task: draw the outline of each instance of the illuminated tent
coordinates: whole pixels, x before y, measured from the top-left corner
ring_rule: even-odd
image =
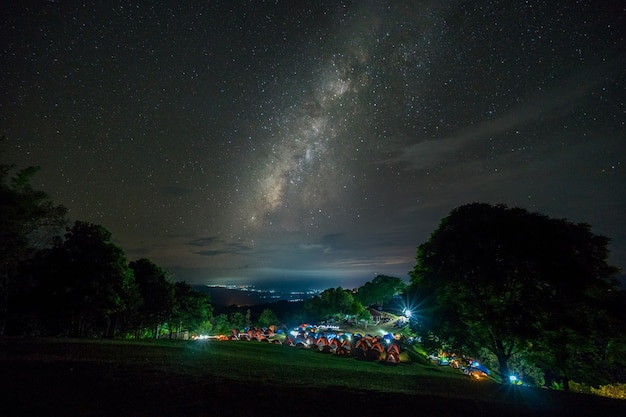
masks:
[[[400,350],[396,343],[392,342],[391,342],[387,349],[385,361],[388,363],[394,363],[396,364],[400,362]]]

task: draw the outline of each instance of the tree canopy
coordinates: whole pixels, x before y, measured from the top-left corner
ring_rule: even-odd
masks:
[[[212,318],[212,308],[209,296],[196,291],[187,283],[183,281],[174,283],[174,304],[172,313],[171,324],[172,327],[176,326],[179,331],[199,327]]]
[[[360,302],[355,300],[351,292],[339,287],[337,288],[330,288],[325,290],[319,295],[305,301],[303,305],[303,310],[306,319],[314,322],[328,319],[334,316],[353,315],[363,314],[364,310]]]
[[[378,275],[371,281],[369,281],[359,288],[355,298],[365,306],[375,305],[380,305],[391,300],[394,296],[403,292],[407,287],[406,283],[399,278],[383,275]]]
[[[268,327],[271,325],[277,325],[279,321],[278,318],[273,310],[269,308],[265,308],[261,313],[257,321],[257,325],[260,327]]]
[[[549,371],[567,381],[574,367],[598,348],[592,341],[602,328],[597,326],[598,318],[603,316],[603,303],[616,293],[616,284],[613,278],[618,269],[607,265],[609,239],[594,235],[587,224],[577,224],[508,206],[473,203],[455,209],[443,219],[428,241],[418,247],[415,269],[411,272],[411,283],[432,309],[423,325],[452,345],[476,351],[481,347],[489,349],[498,359],[500,371],[505,377],[508,373],[508,359],[517,352],[533,351],[545,358],[543,365],[550,367]]]
[[[158,327],[170,319],[173,312],[175,298],[174,289],[174,284],[169,281],[168,273],[148,259],[142,257],[141,259],[131,262],[129,266],[133,270],[136,283],[141,296],[141,302],[133,315],[135,328],[139,331],[144,328],[150,328],[152,334],[155,339],[158,335]]]
[[[18,266],[24,261],[32,257],[36,249],[50,242],[41,242],[41,236],[50,237],[58,230],[62,230],[66,222],[66,209],[62,206],[54,204],[46,193],[34,189],[31,184],[32,177],[39,171],[39,167],[30,167],[23,169],[12,175],[13,165],[0,164],[0,335],[4,334],[10,298],[14,286]]]
[[[130,293],[136,291],[133,271],[129,267],[123,250],[111,242],[111,233],[100,225],[77,221],[67,232],[64,239],[59,238],[53,248],[41,252],[38,264],[38,279],[42,305],[48,309],[45,319],[49,320],[53,318],[57,319],[59,335],[83,336],[102,333],[106,335],[112,335],[116,329],[111,327],[111,320],[118,320],[117,316],[129,307],[126,302]]]

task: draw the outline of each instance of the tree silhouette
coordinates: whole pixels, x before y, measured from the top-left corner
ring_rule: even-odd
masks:
[[[603,302],[615,293],[616,283],[613,278],[618,270],[606,263],[608,238],[592,234],[588,224],[574,224],[564,220],[553,219],[518,208],[472,203],[455,209],[443,220],[427,242],[418,247],[417,264],[411,274],[412,284],[432,309],[424,321],[425,327],[451,344],[475,351],[485,346],[497,357],[501,374],[508,377],[508,359],[515,353],[532,350],[546,359],[543,363],[566,383],[573,369],[582,358],[598,351],[590,336],[602,331],[594,325],[604,315]],[[576,352],[568,347],[576,345]],[[559,358],[553,362],[546,358]]]
[[[67,210],[62,206],[54,205],[47,194],[33,189],[30,182],[35,174],[39,171],[39,167],[29,167],[18,171],[14,176],[10,175],[15,166],[0,164],[0,336],[4,334],[11,295],[18,285],[16,281],[18,265],[33,256],[38,247],[45,246],[46,242],[42,241],[42,237],[52,236],[53,233],[45,233],[46,229],[53,232],[63,228],[66,222],[65,215]]]
[[[96,335],[111,336],[115,334],[120,314],[128,307],[126,302],[136,290],[133,272],[122,249],[111,243],[111,233],[102,226],[85,222],[77,221],[67,232],[64,239],[59,238],[53,248],[42,252],[39,264],[39,292],[47,310],[45,315],[47,319],[56,318],[61,327],[57,329],[62,335],[81,336]]]
[[[212,318],[212,308],[209,296],[194,290],[187,282],[176,282],[174,285],[174,304],[172,313],[170,330],[176,328],[178,333],[184,329],[193,330],[199,327]]]
[[[135,316],[136,325],[137,331],[146,328],[151,328],[153,338],[158,337],[158,328],[171,318],[174,306],[174,284],[169,281],[167,273],[151,261],[145,258],[131,262],[129,266],[133,270],[136,283],[141,297],[141,301]]]
[[[391,300],[394,296],[403,292],[406,288],[406,283],[399,278],[382,275],[377,275],[371,282],[369,281],[359,288],[355,298],[365,306],[369,306],[375,304],[380,305]]]

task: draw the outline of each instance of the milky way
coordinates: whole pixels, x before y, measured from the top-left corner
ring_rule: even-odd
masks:
[[[72,218],[105,225],[131,260],[145,256],[173,272],[176,279],[199,283],[299,282],[319,287],[359,285],[379,273],[404,277],[414,264],[415,250],[453,207],[475,201],[505,204],[592,225],[594,232],[611,237],[611,262],[626,268],[626,175],[623,159],[626,152],[624,5],[582,2],[416,1],[375,1],[311,3],[218,1],[187,6],[172,2],[57,2],[3,5],[2,24],[0,119],[6,147],[4,159],[19,166],[40,165],[43,171],[34,184],[68,207]]]

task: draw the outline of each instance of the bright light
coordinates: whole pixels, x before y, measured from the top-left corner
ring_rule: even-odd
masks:
[[[403,313],[406,318],[410,318],[412,315],[412,313],[410,309],[409,308],[405,308],[403,312]]]
[[[517,377],[515,375],[511,375],[509,378],[510,382],[512,382],[513,383],[517,381]]]

